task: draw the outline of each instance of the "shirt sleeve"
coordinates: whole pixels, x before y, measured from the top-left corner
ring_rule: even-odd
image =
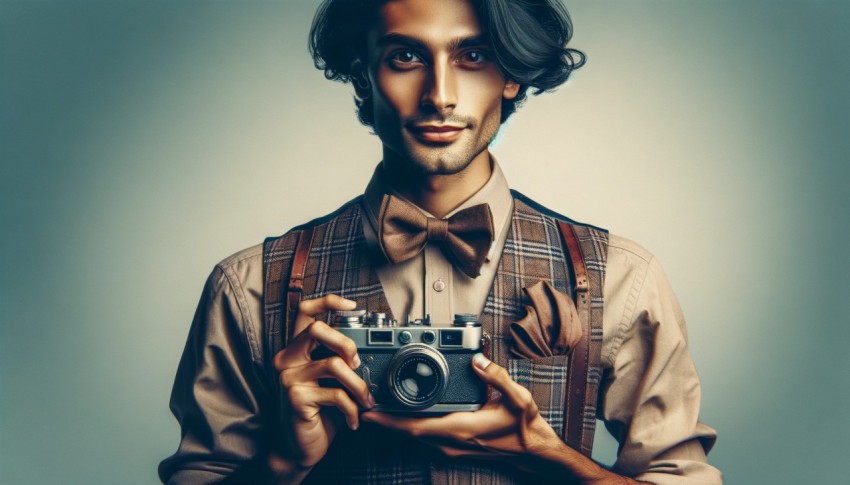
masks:
[[[721,472],[707,463],[706,455],[716,439],[716,431],[699,422],[700,384],[694,363],[688,348],[685,321],[677,300],[658,262],[640,247],[631,248],[626,244],[609,247],[608,275],[605,286],[606,310],[613,308],[615,313],[604,317],[614,319],[605,325],[615,327],[604,347],[603,360],[609,367],[602,381],[602,412],[606,426],[621,445],[614,471],[648,482],[658,484],[722,484]]]
[[[239,279],[220,265],[213,270],[204,288],[178,368],[172,392],[170,406],[181,427],[181,441],[176,452],[159,465],[159,476],[164,483],[175,484],[216,482],[240,469],[245,470],[252,459],[259,457],[267,442],[268,425],[264,422],[265,410],[269,403],[267,388],[257,356],[256,342],[250,339],[250,316],[246,310],[246,298]]]

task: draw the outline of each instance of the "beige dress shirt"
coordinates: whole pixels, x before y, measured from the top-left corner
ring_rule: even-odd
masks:
[[[658,262],[642,247],[626,239],[610,235],[604,294],[602,362],[604,371],[600,407],[606,426],[622,445],[613,469],[647,482],[661,484],[722,484],[721,473],[706,462],[706,453],[717,437],[713,429],[699,422],[700,384],[688,347],[684,316]],[[260,414],[275,411],[264,409],[262,337],[262,244],[228,257],[214,268],[203,294],[178,371],[172,397],[172,409],[184,428],[179,450],[160,465],[160,476],[171,483],[202,482],[229,472],[237,463],[227,462],[235,457],[253,456],[260,449],[264,428]],[[384,264],[376,269],[394,315],[419,318],[429,313],[435,322],[446,321],[456,312],[480,313],[493,280],[507,232],[513,201],[502,171],[494,161],[493,174],[485,186],[456,210],[483,202],[489,203],[494,217],[495,240],[480,276],[474,279],[455,269],[438,249],[427,247],[419,256],[397,265]],[[378,168],[366,191],[364,202],[369,221],[363,230],[368,243],[376,245],[375,216],[382,196],[388,189]]]

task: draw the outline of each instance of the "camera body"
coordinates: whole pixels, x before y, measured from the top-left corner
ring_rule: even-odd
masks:
[[[471,361],[474,354],[482,351],[484,335],[477,314],[456,314],[453,322],[439,325],[431,325],[430,318],[406,322],[400,325],[395,320],[388,320],[384,313],[368,313],[364,310],[334,312],[333,327],[355,341],[362,364],[356,371],[369,387],[377,404],[374,411],[433,415],[479,409],[487,400],[486,384],[473,372]]]

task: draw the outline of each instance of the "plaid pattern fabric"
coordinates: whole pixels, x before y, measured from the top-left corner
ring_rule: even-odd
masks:
[[[372,258],[378,256],[370,254],[364,238],[361,219],[362,207],[360,203],[352,203],[348,209],[326,222],[315,227],[314,238],[306,268],[304,284],[304,299],[318,298],[331,294],[337,294],[358,303],[358,307],[373,312],[385,312],[392,318],[391,311],[376,273],[372,269]]]
[[[570,294],[572,289],[569,266],[555,217],[542,213],[520,200],[515,200],[515,209],[496,277],[480,318],[485,331],[491,336],[491,359],[509,370],[514,380],[530,389],[542,415],[561,437],[565,437],[564,402],[568,379],[569,356],[558,356],[542,359],[509,359],[508,325],[523,316],[526,299],[521,289],[541,280],[549,280],[558,291]],[[522,482],[523,478],[503,463],[473,463],[442,458],[429,449],[411,440],[403,440],[364,422],[356,434],[341,430],[328,454],[308,476],[308,482],[383,483],[454,483],[497,484]],[[307,263],[304,282],[304,298],[316,298],[332,293],[357,301],[358,307],[392,314],[377,276],[372,269],[372,258],[362,233],[362,209],[356,198],[337,212],[335,216],[315,224],[313,244]],[[571,385],[584,385],[592,397],[585,407],[585,427],[590,426],[590,443],[596,416],[595,399],[601,373],[598,358],[601,335],[602,292],[607,251],[607,234],[603,231],[582,226],[576,226],[587,267],[590,288],[592,341],[597,345],[588,381]],[[280,329],[281,319],[289,270],[298,234],[290,233],[266,243],[266,291],[278,292],[266,298],[265,316],[270,332]],[[270,349],[271,356],[278,349]]]
[[[284,323],[287,287],[295,249],[300,233],[296,231],[292,231],[283,236],[275,238],[268,238],[264,243],[263,265],[264,269],[263,318],[264,332],[263,341],[264,345],[265,367],[271,388],[274,389],[278,381],[273,364],[273,357],[281,344],[282,334],[286,327]]]
[[[514,381],[529,389],[536,403],[546,405],[539,409],[541,416],[546,420],[559,436],[564,437],[565,421],[564,411],[566,386],[568,381],[568,355],[558,355],[539,359],[509,359],[507,368]]]

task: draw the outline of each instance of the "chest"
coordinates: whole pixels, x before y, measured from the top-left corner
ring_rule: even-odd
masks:
[[[470,295],[470,300],[479,299],[472,306],[481,309],[479,317],[485,333],[492,339],[491,358],[501,365],[507,366],[509,339],[506,326],[524,316],[528,300],[522,289],[541,281],[548,281],[555,289],[570,295],[573,289],[571,270],[557,224],[538,213],[523,210],[523,206],[518,204],[509,224],[503,249],[491,278],[493,283],[480,289],[481,295]],[[390,318],[403,322],[409,315],[395,315],[387,297],[387,293],[375,269],[382,257],[370,248],[363,236],[362,220],[358,207],[354,207],[350,217],[340,217],[316,228],[304,269],[303,298],[316,298],[334,293],[357,302],[358,307],[367,311],[385,313]],[[469,312],[469,306],[462,303],[452,305],[450,299],[463,299],[463,287],[449,286],[453,279],[444,275],[447,269],[435,265],[418,272],[419,282],[427,292],[429,283],[432,278],[435,297],[430,303],[441,308],[441,313],[431,313],[432,322],[449,323],[455,313]],[[392,288],[388,291],[398,299],[398,288]],[[442,258],[431,257],[425,260],[434,261]],[[439,251],[436,247],[428,251]],[[483,308],[480,302],[483,295]]]
[[[572,228],[572,244],[566,244],[566,226],[517,200],[499,262],[479,316],[483,331],[489,336],[491,359],[508,370],[514,380],[530,390],[542,415],[567,444],[589,455],[592,446],[599,378],[599,349],[601,345],[602,284],[604,275],[605,233],[578,226]],[[267,355],[275,355],[287,330],[286,308],[297,308],[297,299],[336,294],[357,302],[358,307],[369,312],[385,313],[390,318],[404,321],[393,313],[375,267],[382,255],[371,252],[364,238],[359,204],[354,204],[336,216],[311,228],[308,239],[304,237],[305,231],[267,243],[264,259],[266,272],[264,317],[268,334]],[[402,443],[378,430],[338,438],[330,453],[313,474],[318,478],[362,476],[364,483],[378,477],[396,476],[399,469],[415,478],[412,482],[440,482],[434,477],[480,476],[488,483],[510,482],[511,470],[468,463],[453,464],[435,474],[434,462],[441,460],[423,449],[414,454],[415,443]],[[525,315],[528,302],[523,289],[541,281],[547,281],[557,290],[570,296],[577,287],[583,290],[575,293],[582,318],[584,335],[580,344],[568,354],[538,359],[515,359],[510,357],[510,324]],[[583,271],[574,272],[578,262]],[[327,314],[316,316],[327,320]]]

